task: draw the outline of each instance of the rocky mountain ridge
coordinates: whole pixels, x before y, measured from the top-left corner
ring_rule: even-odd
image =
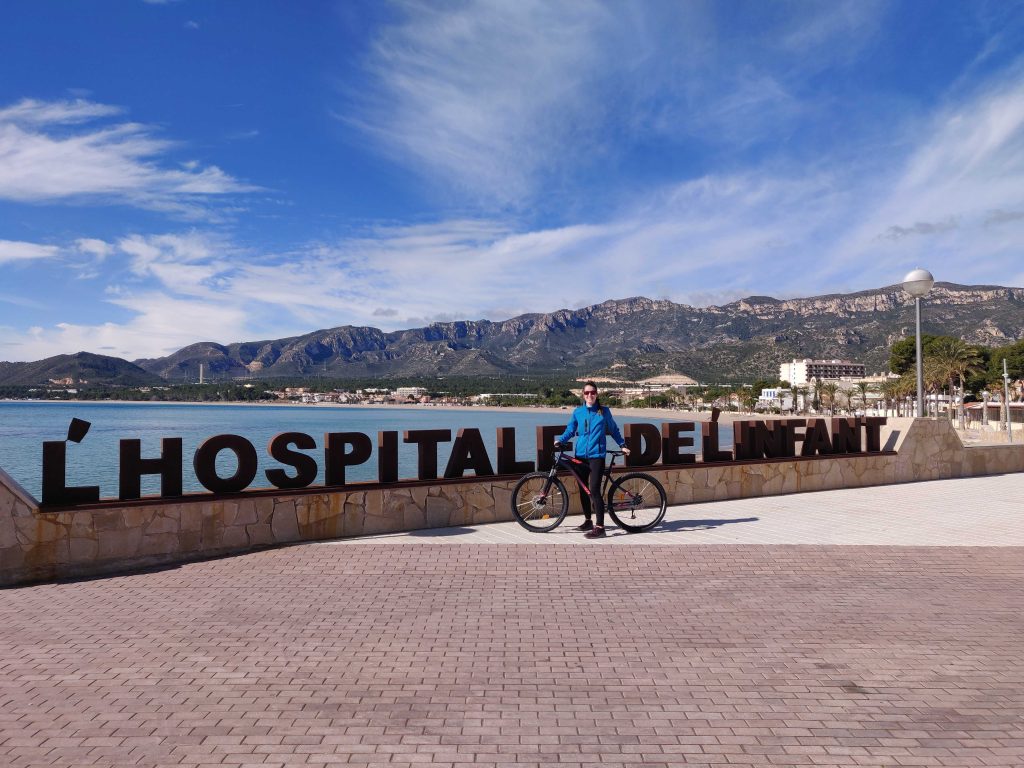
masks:
[[[602,369],[618,364],[644,371],[671,368],[705,380],[774,375],[780,362],[793,357],[849,358],[865,362],[872,371],[885,368],[890,343],[913,331],[912,299],[895,285],[874,290],[786,300],[754,295],[722,306],[698,307],[641,297],[607,301],[578,309],[521,315],[504,321],[456,321],[391,332],[374,328],[345,326],[284,339],[225,345],[195,344],[165,358],[135,361],[141,367],[170,380],[196,377],[200,361],[209,374],[230,376],[343,375],[477,375]],[[994,345],[1024,338],[1024,289],[938,283],[927,299],[926,326],[933,332],[959,336],[970,342]]]
[[[424,327],[387,332],[371,327],[340,326],[294,337],[227,344],[200,341],[165,357],[136,360],[132,365],[170,382],[197,381],[202,363],[206,379],[323,376],[469,376],[615,370],[621,377],[623,367],[637,378],[668,369],[685,373],[703,382],[775,377],[780,362],[794,358],[841,358],[864,362],[871,372],[885,369],[891,344],[914,330],[913,301],[897,284],[878,289],[789,300],[754,295],[722,306],[697,307],[641,297],[607,301],[579,309],[527,314],[501,321],[471,320],[432,324]],[[995,286],[965,286],[938,282],[925,301],[924,331],[957,336],[972,343],[996,346],[1024,338],[1024,289]],[[15,374],[9,367],[35,364],[8,364],[0,370],[0,384]]]

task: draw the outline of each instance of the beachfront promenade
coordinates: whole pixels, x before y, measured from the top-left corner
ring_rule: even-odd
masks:
[[[303,544],[135,574],[9,589],[0,594],[0,764],[6,766],[425,765],[1024,766],[1024,474],[1013,474],[696,504],[670,508],[661,531],[589,542],[567,529],[541,536],[505,523]]]

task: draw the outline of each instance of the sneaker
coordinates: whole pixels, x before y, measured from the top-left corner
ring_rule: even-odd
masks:
[[[594,527],[585,534],[585,538],[596,538],[605,537],[606,535],[604,527]]]
[[[583,532],[593,530],[593,524],[590,519],[586,519],[583,523],[575,527],[574,530]]]

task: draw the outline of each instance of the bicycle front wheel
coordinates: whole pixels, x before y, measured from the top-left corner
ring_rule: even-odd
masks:
[[[656,526],[664,517],[667,507],[667,496],[660,482],[650,475],[641,473],[630,473],[621,476],[612,483],[608,495],[608,511],[612,519],[622,528],[630,533],[646,531]]]
[[[551,531],[559,525],[566,515],[568,508],[568,497],[564,484],[557,478],[550,477],[548,473],[536,472],[524,476],[514,488],[511,501],[513,513],[518,523],[530,531],[539,532]]]

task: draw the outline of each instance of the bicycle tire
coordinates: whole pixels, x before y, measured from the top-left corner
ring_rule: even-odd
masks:
[[[547,472],[535,472],[526,475],[519,480],[513,491],[511,499],[512,512],[517,522],[526,529],[535,532],[549,532],[558,526],[565,518],[568,508],[568,496],[564,484],[557,478],[550,478]]]
[[[620,476],[613,481],[608,493],[607,510],[610,516],[618,526],[630,533],[646,531],[655,527],[664,517],[667,507],[667,495],[661,483],[652,476],[644,473],[629,473]]]

